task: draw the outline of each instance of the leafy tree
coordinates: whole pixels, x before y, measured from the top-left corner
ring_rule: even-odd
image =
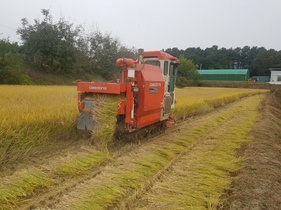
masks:
[[[30,82],[26,76],[23,76],[22,71],[25,65],[24,64],[23,56],[19,53],[19,47],[17,43],[10,43],[9,40],[0,40],[0,84],[25,84]]]
[[[176,47],[172,47],[174,48],[169,48],[165,51],[168,53],[176,57],[178,57],[183,54],[182,50],[180,50]]]
[[[120,44],[117,40],[112,38],[107,34],[105,34],[105,35],[98,31],[96,31],[91,35],[89,39],[90,47],[90,57],[92,66],[94,70],[95,71],[101,75],[106,79],[111,79],[112,77],[112,73],[114,73],[115,66],[115,62],[117,58],[117,55]]]
[[[42,8],[42,14],[44,15],[44,19],[42,21],[35,19],[33,24],[29,24],[26,18],[22,18],[22,27],[17,30],[17,33],[20,35],[23,42],[23,49],[29,62],[37,67],[56,72],[70,72],[75,70],[74,65],[76,61],[77,57],[77,48],[75,47],[77,40],[79,36],[80,28],[74,26],[63,19],[61,19],[56,23],[53,22],[52,17],[49,12],[50,11]]]
[[[17,31],[23,41],[22,50],[26,57],[27,62],[33,67],[37,69],[43,69],[49,72],[72,73],[79,73],[94,72],[100,75],[106,79],[113,79],[117,73],[115,66],[115,62],[119,55],[126,53],[129,54],[133,54],[130,50],[121,45],[120,41],[113,38],[108,34],[104,34],[97,30],[89,35],[85,33],[82,26],[74,27],[75,26],[62,18],[58,21],[54,22],[49,10],[43,9],[41,12],[45,18],[42,20],[35,19],[33,24],[29,23],[26,18],[22,19],[22,27]]]
[[[177,86],[187,86],[188,82],[188,81],[197,82],[199,78],[198,71],[197,73],[198,65],[194,64],[192,60],[186,59],[182,54],[179,58],[180,62],[180,64],[178,68],[178,72],[179,76],[177,80]]]
[[[115,64],[116,60],[120,57],[124,57],[135,58],[136,54],[134,53],[134,49],[129,49],[123,46],[122,45],[118,39],[116,39],[112,38],[109,34],[103,34],[98,31],[94,31],[89,38],[89,44],[90,48],[89,51],[89,55],[93,71],[94,71],[99,74],[104,78],[108,80],[115,79],[120,77],[120,73],[117,69]]]
[[[271,67],[271,63],[269,59],[269,55],[267,50],[263,47],[258,49],[258,52],[254,60],[253,65],[253,69],[256,71],[257,75],[270,75],[269,68]]]

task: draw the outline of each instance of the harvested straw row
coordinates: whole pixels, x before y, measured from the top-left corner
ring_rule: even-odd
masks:
[[[232,118],[241,111],[241,102],[233,107],[229,108],[227,112],[216,115],[202,122],[191,130],[183,129],[181,133],[175,134],[174,138],[169,137],[169,140],[160,139],[162,143],[150,149],[151,145],[143,148],[142,152],[132,153],[118,161],[120,162],[106,168],[101,176],[96,177],[85,184],[85,183],[78,186],[75,191],[64,198],[56,207],[56,209],[104,209],[109,208],[118,203],[122,204],[122,200],[130,194],[130,199],[134,200],[134,195],[143,192],[156,177],[159,177],[162,172],[167,169],[166,166],[169,166],[171,161],[179,155],[214,129]]]
[[[225,189],[229,189],[233,179],[230,175],[241,167],[242,158],[237,156],[237,149],[249,142],[252,138],[249,134],[254,125],[258,116],[257,108],[260,102],[260,98],[256,97],[249,101],[242,107],[240,112],[232,118],[228,119],[225,123],[219,126],[207,135],[190,151],[185,152],[179,161],[175,163],[165,175],[161,182],[157,182],[153,187],[150,192],[145,195],[139,203],[146,203],[145,209],[217,209],[220,197],[223,193]]]
[[[93,94],[94,103],[94,107],[91,112],[92,112],[92,116],[94,123],[94,130],[92,131],[91,142],[95,144],[98,148],[103,149],[105,149],[109,143],[113,141],[116,125],[116,119],[118,108],[118,103],[122,100],[124,100],[124,96],[120,95],[111,95],[99,94],[95,94],[94,96]]]

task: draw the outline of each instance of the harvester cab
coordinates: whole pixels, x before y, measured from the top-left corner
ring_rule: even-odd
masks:
[[[121,126],[125,132],[131,132],[142,128],[146,128],[152,125],[159,125],[167,127],[171,126],[174,122],[172,114],[172,109],[175,105],[175,93],[176,69],[179,63],[179,60],[169,54],[162,51],[153,51],[145,52],[140,48],[138,60],[134,60],[125,58],[121,58],[116,61],[116,65],[123,68],[121,79],[116,82],[110,82],[106,83],[100,82],[77,82],[78,98],[78,106],[80,113],[77,125],[77,129],[95,131],[95,116],[93,116],[93,111],[97,105],[96,96],[108,96],[113,95],[118,96],[122,96],[116,105],[116,119],[119,128]]]

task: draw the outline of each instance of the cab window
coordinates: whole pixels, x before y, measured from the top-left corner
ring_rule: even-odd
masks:
[[[171,63],[170,66],[170,70],[169,75],[171,76],[175,76],[176,70],[176,65]]]
[[[158,60],[148,60],[144,62],[146,63],[145,64],[153,65],[156,66],[160,67],[160,61]]]
[[[164,72],[163,72],[165,76],[167,75],[169,70],[168,69],[168,61],[165,61],[164,64]]]

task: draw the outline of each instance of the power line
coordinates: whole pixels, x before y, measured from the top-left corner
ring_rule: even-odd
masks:
[[[13,28],[12,27],[1,24],[0,25],[1,26],[7,28],[11,30],[17,31],[17,29]]]

